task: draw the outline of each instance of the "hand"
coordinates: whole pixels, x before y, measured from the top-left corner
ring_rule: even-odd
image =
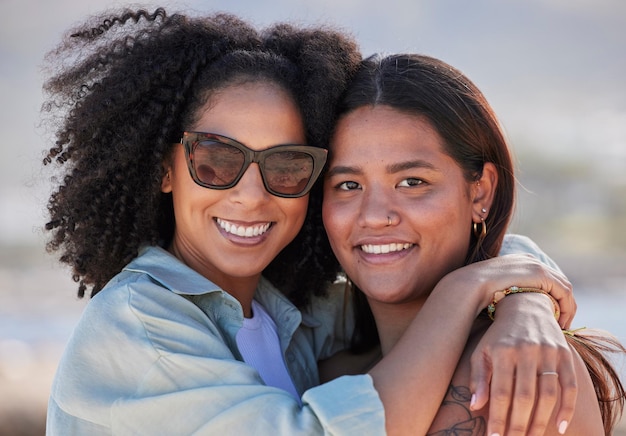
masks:
[[[575,373],[573,367],[573,357],[559,326],[555,321],[552,303],[545,295],[525,293],[507,297],[499,303],[494,325],[488,330],[471,359],[471,377],[470,388],[474,394],[472,409],[481,409],[489,399],[489,387],[491,383],[491,399],[488,426],[489,434],[497,433],[504,434],[509,419],[508,434],[525,434],[527,428],[532,432],[542,432],[556,403],[559,385],[561,388],[561,406],[557,415],[558,422],[570,422],[577,394]],[[492,301],[494,292],[513,286],[538,288],[550,293],[558,302],[562,312],[559,322],[564,327],[569,327],[576,309],[571,284],[563,274],[545,265],[530,255],[516,254],[503,256],[472,264],[454,271],[447,276],[455,282],[470,288],[476,285],[485,293],[480,303],[482,309]],[[558,379],[553,375],[538,376],[543,372],[558,372]],[[539,393],[539,401],[535,401],[535,393]]]
[[[540,294],[527,293],[508,296],[499,303],[494,323],[488,328],[471,358],[471,376],[470,389],[476,394],[472,409],[481,409],[489,399],[488,435],[494,433],[511,435],[544,434],[547,425],[555,425],[560,430],[572,420],[577,394],[577,384],[574,366],[574,357],[560,328],[554,320],[552,304],[546,296]],[[555,424],[548,422],[559,397],[559,387],[561,401]],[[489,380],[491,380],[491,392],[489,398]],[[566,293],[563,298],[568,299]]]

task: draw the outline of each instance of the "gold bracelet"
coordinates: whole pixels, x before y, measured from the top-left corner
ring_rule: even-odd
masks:
[[[560,314],[560,307],[558,303],[554,297],[547,292],[541,289],[537,288],[533,288],[512,286],[504,290],[496,291],[492,300],[492,303],[487,306],[487,312],[489,317],[493,322],[497,303],[507,296],[513,294],[530,292],[534,293],[538,293],[546,295],[552,302],[554,310],[554,318],[558,321]]]

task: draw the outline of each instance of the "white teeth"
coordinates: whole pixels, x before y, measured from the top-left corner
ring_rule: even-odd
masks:
[[[392,244],[375,245],[369,244],[365,245],[361,245],[361,249],[366,253],[371,254],[387,254],[387,253],[400,251],[408,249],[413,246],[413,244],[407,243],[390,243]]]
[[[217,218],[217,222],[220,227],[225,231],[232,234],[242,237],[249,237],[258,236],[266,232],[272,223],[267,223],[259,225],[251,226],[247,226],[237,225],[221,219]]]

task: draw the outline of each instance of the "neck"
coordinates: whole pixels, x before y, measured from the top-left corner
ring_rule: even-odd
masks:
[[[380,339],[382,355],[385,356],[399,340],[415,317],[419,313],[425,301],[421,299],[398,304],[391,304],[368,300],[375,319]]]
[[[245,318],[253,318],[252,309],[251,305],[260,277],[253,278],[231,278],[223,283],[219,281],[212,280],[215,284],[239,301],[242,307],[243,313]]]
[[[252,310],[251,306],[254,295],[261,276],[260,273],[254,276],[242,277],[233,277],[216,270],[207,269],[205,265],[197,261],[192,257],[185,257],[176,244],[172,243],[168,249],[171,253],[188,266],[199,273],[223,290],[238,300],[242,307],[244,317],[248,318],[252,318]]]

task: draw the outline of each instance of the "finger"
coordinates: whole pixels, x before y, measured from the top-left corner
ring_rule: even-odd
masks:
[[[514,376],[515,378],[514,366],[510,364],[511,359],[503,358],[498,364],[494,364],[493,375],[491,381],[488,426],[488,434],[493,435],[493,434],[504,435],[505,433],[509,409],[514,386]]]
[[[550,425],[550,418],[553,414],[557,402],[557,398],[559,387],[558,372],[552,371],[542,371],[537,375],[538,393],[537,400],[528,435],[541,435],[545,434],[547,426]]]
[[[561,312],[558,321],[559,324],[562,329],[568,329],[571,325],[577,310],[577,305],[573,293],[573,288],[569,282],[568,282],[563,285],[562,289],[564,290],[564,297],[560,300],[557,299]]]
[[[535,399],[537,379],[536,355],[526,352],[519,354],[522,358],[516,369],[515,380],[515,388],[511,411],[509,418],[509,429],[506,435],[526,435],[529,427],[535,403]]]
[[[489,386],[492,374],[492,370],[491,366],[481,353],[476,353],[475,351],[470,360],[470,381],[469,386],[472,397],[470,404],[470,410],[479,410],[483,408],[489,399]]]
[[[573,294],[573,288],[571,293],[572,301],[571,305],[572,309],[568,310],[565,314],[562,313],[559,319],[559,324],[562,329],[570,329],[573,320],[577,310],[577,304]]]
[[[570,423],[574,413],[578,390],[577,379],[572,357],[571,352],[566,357],[562,358],[557,370],[559,374],[558,379],[561,391],[561,398],[559,410],[558,410],[556,423],[559,433],[563,434],[568,423]]]
[[[548,274],[547,281],[544,289],[548,291],[557,301],[560,309],[559,324],[564,329],[569,328],[576,312],[577,306],[573,293],[573,288],[570,282],[560,272],[552,270],[547,270]]]

